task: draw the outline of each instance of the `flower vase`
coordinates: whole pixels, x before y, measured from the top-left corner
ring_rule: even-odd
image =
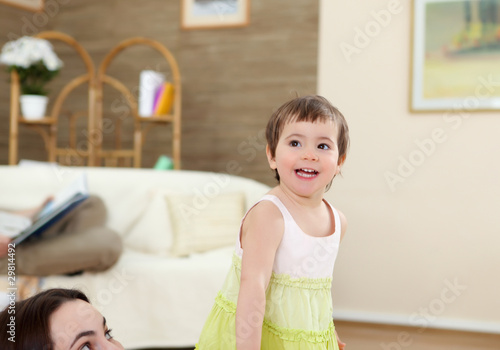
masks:
[[[24,119],[29,120],[36,120],[44,118],[48,102],[48,97],[41,95],[21,95],[20,98],[21,112]]]

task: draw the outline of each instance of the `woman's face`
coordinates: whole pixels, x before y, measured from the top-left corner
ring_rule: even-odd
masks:
[[[98,349],[123,350],[124,348],[118,341],[114,340],[104,318],[91,304],[79,299],[75,299],[64,303],[51,315],[49,320],[51,336],[54,346],[56,350],[93,350]]]

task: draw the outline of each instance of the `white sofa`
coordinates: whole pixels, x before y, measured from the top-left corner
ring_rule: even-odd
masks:
[[[237,232],[235,228],[231,243],[206,251],[175,257],[172,251],[183,225],[174,222],[172,210],[177,200],[184,200],[185,213],[204,216],[203,211],[213,203],[219,203],[214,216],[226,215],[233,217],[238,225],[242,217],[234,218],[238,212],[235,198],[243,198],[244,211],[270,189],[267,186],[250,179],[223,174],[189,171],[161,171],[146,169],[100,168],[67,168],[54,166],[42,168],[23,168],[16,166],[0,166],[0,208],[25,208],[39,204],[46,196],[55,192],[69,179],[81,170],[87,173],[90,193],[100,195],[109,210],[108,225],[123,236],[124,252],[115,266],[103,273],[87,273],[77,276],[52,276],[40,279],[41,289],[56,287],[78,288],[87,293],[93,303],[105,316],[116,337],[128,349],[160,347],[189,347],[195,344],[218,291],[229,268]],[[220,220],[211,221],[205,216],[204,226],[208,231],[217,232],[221,224]]]

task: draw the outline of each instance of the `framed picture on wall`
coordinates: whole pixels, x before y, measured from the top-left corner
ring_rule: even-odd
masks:
[[[412,9],[412,48],[410,108],[411,112],[422,112],[456,110],[479,111],[500,109],[500,0],[413,0]]]
[[[182,29],[198,29],[232,27],[240,27],[249,25],[250,0],[181,0],[181,25]]]
[[[44,7],[44,0],[0,0],[0,4],[5,4],[13,6],[27,10],[37,12],[42,11]]]

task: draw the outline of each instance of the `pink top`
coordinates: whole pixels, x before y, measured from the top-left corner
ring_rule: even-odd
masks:
[[[325,199],[324,201],[333,213],[335,222],[335,232],[329,236],[321,237],[316,237],[306,234],[297,224],[288,210],[278,197],[269,194],[262,197],[256,204],[262,200],[266,200],[270,201],[276,205],[283,216],[284,222],[284,235],[276,253],[273,269],[274,274],[286,274],[293,278],[307,277],[310,278],[325,278],[332,277],[335,262],[339,248],[341,232],[341,224],[338,212]],[[235,250],[236,254],[241,258],[243,254],[240,241],[241,231],[241,226]],[[250,209],[250,208],[242,220],[242,224]]]

